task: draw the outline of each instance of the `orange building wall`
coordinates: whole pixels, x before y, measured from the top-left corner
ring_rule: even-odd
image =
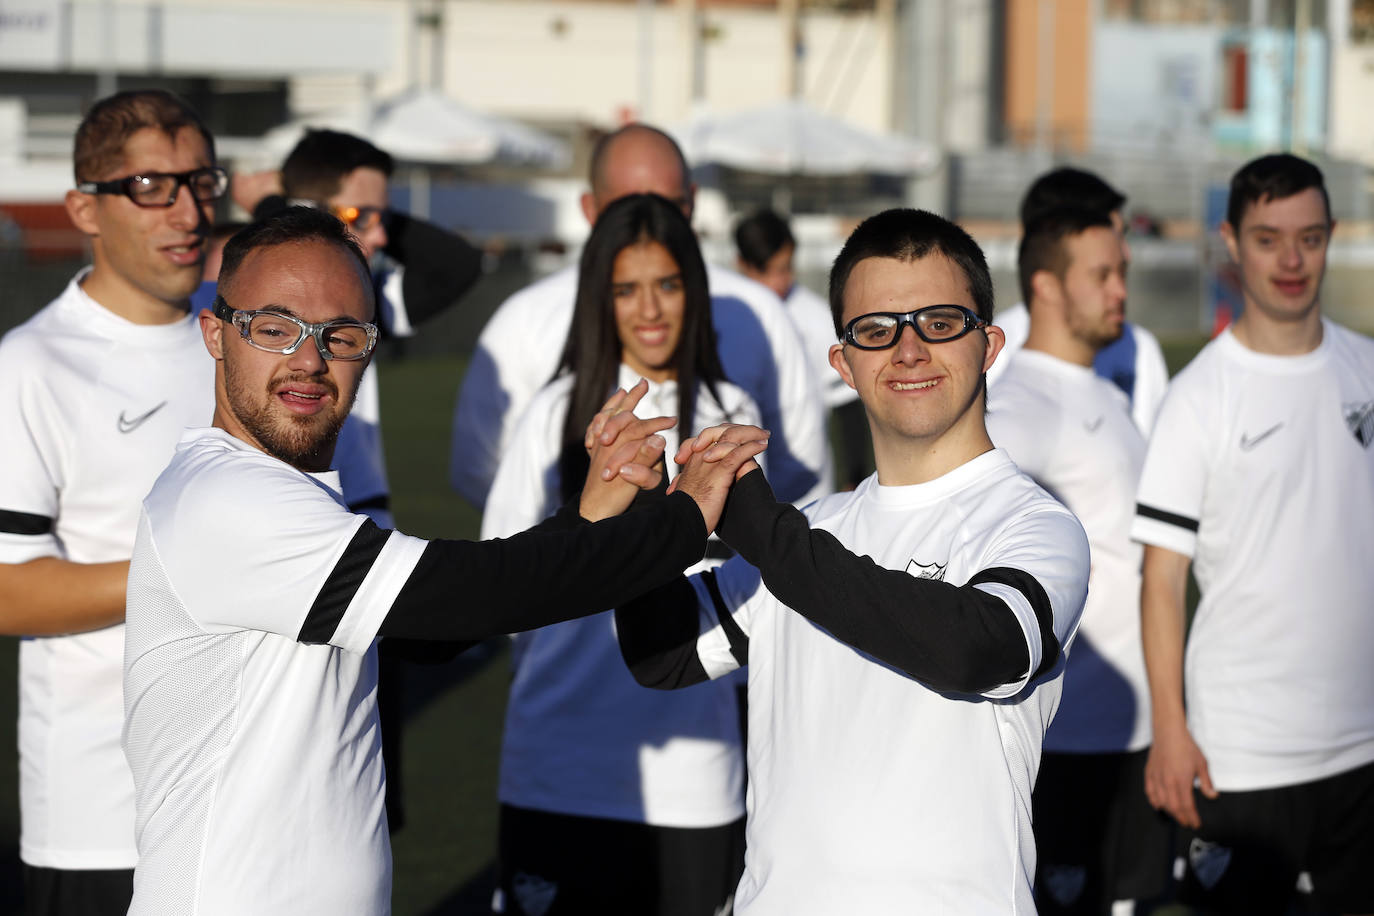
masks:
[[[1006,37],[1006,117],[1009,140],[1016,145],[1030,146],[1037,142],[1037,114],[1040,101],[1040,55],[1046,49],[1053,56],[1050,114],[1050,142],[1054,147],[1080,151],[1086,147],[1089,134],[1089,87],[1091,56],[1091,28],[1094,0],[1007,0]],[[1040,47],[1041,9],[1054,10],[1053,48],[1045,49]]]

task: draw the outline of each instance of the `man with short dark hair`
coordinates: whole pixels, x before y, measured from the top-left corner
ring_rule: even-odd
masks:
[[[830,301],[840,343],[831,348],[831,364],[864,402],[878,471],[852,492],[826,497],[801,511],[776,501],[757,466],[744,466],[718,533],[739,555],[714,571],[676,581],[616,610],[621,649],[635,677],[650,687],[678,688],[748,667],[749,812],[746,869],[735,898],[736,913],[1034,912],[1030,882],[1035,860],[1029,806],[1043,734],[1059,698],[1062,652],[1076,628],[1088,574],[1088,547],[1078,521],[994,448],[984,427],[984,375],[1001,348],[1001,331],[990,323],[994,291],[981,250],[963,230],[928,212],[894,209],[868,219],[851,234],[831,270]],[[711,456],[711,443],[749,440],[748,428],[716,427],[678,450],[687,471]]]
[[[336,440],[376,341],[373,283],[361,249],[339,220],[313,209],[293,208],[237,234],[226,247],[216,308],[199,316],[204,346],[215,360],[214,427],[188,430],[145,501],[129,573],[124,742],[136,787],[139,858],[130,913],[381,914],[390,909],[390,858],[375,700],[377,637],[474,642],[501,633],[537,627],[596,611],[667,579],[700,557],[737,468],[764,448],[766,435],[729,450],[719,466],[694,468],[668,500],[615,519],[640,486],[653,486],[668,419],[634,420],[630,412],[646,387],[613,395],[587,436],[592,466],[579,500],[537,528],[497,542],[425,541],[386,529],[347,510],[330,467]]]
[[[1150,733],[1149,702],[1141,647],[1139,601],[1141,549],[1129,538],[1136,488],[1147,442],[1130,415],[1130,402],[1119,388],[1093,371],[1095,356],[1122,336],[1126,298],[1125,257],[1111,219],[1100,211],[1067,207],[1042,213],[1029,223],[1019,249],[1019,279],[1030,314],[1029,334],[989,397],[988,432],[1021,470],[1062,501],[1082,521],[1093,557],[1087,601],[1072,651],[1068,655],[1060,708],[1044,739],[1040,770],[1033,794],[1033,817],[1037,846],[1036,901],[1040,914],[1101,914],[1118,912],[1162,895],[1170,866],[1169,824],[1146,802],[1142,782]]]
[[[1119,337],[1098,351],[1093,363],[1098,375],[1116,384],[1129,398],[1136,425],[1148,436],[1168,381],[1168,372],[1158,340],[1143,326],[1126,321]],[[1126,242],[1126,224],[1122,213],[1126,200],[1125,195],[1091,172],[1072,167],[1060,167],[1042,175],[1030,186],[1022,200],[1019,214],[1024,235],[1032,223],[1046,214],[1069,208],[1090,210],[1109,219],[1119,238],[1124,259],[1129,265],[1130,249]],[[990,386],[996,386],[1012,355],[1024,345],[1029,329],[1028,301],[1024,300],[998,313],[997,321],[1008,339],[1003,358],[989,373]]]
[[[227,188],[227,175],[216,163],[213,140],[192,109],[170,93],[149,90],[121,93],[96,102],[77,129],[74,154],[76,188],[66,193],[65,206],[74,225],[90,239],[93,265],[78,274],[56,300],[0,340],[0,504],[0,614],[5,632],[27,636],[20,644],[19,735],[21,836],[26,911],[35,914],[123,914],[128,906],[135,860],[133,786],[120,745],[125,582],[140,501],[165,463],[183,426],[205,423],[212,409],[210,364],[191,347],[198,337],[187,299],[199,283],[212,206]]]
[[[1370,661],[1374,654],[1374,403],[1374,342],[1322,317],[1320,296],[1333,220],[1321,170],[1296,156],[1280,154],[1257,158],[1234,174],[1222,236],[1239,270],[1245,307],[1239,319],[1200,352],[1171,382],[1145,461],[1132,533],[1144,546],[1142,625],[1155,728],[1144,781],[1150,800],[1191,831],[1184,891],[1212,911],[1252,914],[1287,912],[1299,873],[1307,872],[1320,910],[1347,913],[1374,913],[1374,710]],[[1201,597],[1184,647],[1186,578],[1193,561]]]
[[[744,389],[760,407],[764,425],[773,432],[768,461],[781,497],[802,503],[830,491],[831,471],[823,408],[799,338],[778,298],[768,289],[731,271],[708,264],[713,317],[722,364],[730,381]],[[578,274],[575,263],[515,293],[498,308],[481,333],[455,411],[450,476],[454,488],[475,506],[482,506],[515,423],[534,394],[554,376],[571,321]],[[668,134],[647,125],[634,123],[602,137],[592,154],[589,190],[581,196],[582,211],[590,225],[607,204],[629,193],[654,193],[673,201],[691,218],[696,188],[681,150]]]

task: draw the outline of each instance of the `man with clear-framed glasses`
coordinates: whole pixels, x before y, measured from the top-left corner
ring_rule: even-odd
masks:
[[[864,221],[847,240],[832,269],[829,294],[838,343],[830,351],[831,365],[863,402],[873,439],[876,473],[851,492],[826,497],[801,511],[777,501],[756,465],[742,468],[717,534],[739,555],[713,571],[672,583],[616,609],[622,655],[640,683],[668,690],[727,675],[747,664],[749,791],[746,870],[735,896],[735,913],[830,914],[840,912],[1034,912],[1030,879],[1036,862],[1029,811],[1043,734],[1059,701],[1063,656],[1083,607],[1088,569],[1087,543],[1078,520],[994,448],[984,425],[986,373],[1002,347],[1002,331],[991,323],[994,292],[982,252],[965,232],[935,214],[892,209]],[[752,429],[727,426],[706,430],[677,452],[688,470],[710,460],[717,444],[749,441]]]

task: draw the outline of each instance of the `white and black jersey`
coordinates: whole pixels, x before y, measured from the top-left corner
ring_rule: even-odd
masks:
[[[1147,443],[1132,419],[1125,393],[1087,367],[1075,365],[1043,352],[1023,349],[1013,357],[998,386],[989,395],[986,425],[995,445],[1007,452],[1018,467],[1068,507],[1083,524],[1090,546],[1092,563],[1088,593],[1080,627],[1066,665],[1062,703],[1043,745],[1046,751],[1074,753],[1134,752],[1149,745],[1151,738],[1150,703],[1143,658],[1140,617],[1141,546],[1130,538],[1136,491]]]
[[[501,756],[499,796],[503,803],[533,810],[675,827],[711,827],[733,822],[743,815],[743,763],[735,685],[724,681],[667,693],[640,688],[621,661],[611,611],[516,635],[514,676],[507,705]],[[482,520],[482,538],[505,537],[530,527],[557,510],[561,488],[558,461],[573,377],[565,375],[536,395],[517,426],[489,494]],[[718,404],[705,385],[699,385],[691,430],[728,422],[758,425],[758,409],[743,391],[728,383],[717,383]],[[678,410],[676,382],[653,383],[634,411],[641,417],[673,415]],[[667,471],[671,477],[680,433],[677,426],[663,432]],[[639,380],[638,374],[622,364],[617,384],[627,390]]]
[[[731,271],[707,265],[719,354],[726,376],[754,399],[772,436],[768,452],[779,495],[800,505],[832,490],[830,448],[818,384],[799,337],[781,302],[771,290]],[[516,423],[533,396],[555,376],[571,323],[578,281],[578,267],[575,263],[515,293],[498,308],[480,335],[456,405],[449,476],[455,489],[476,506],[482,506]]]
[[[1131,404],[1131,414],[1139,428],[1148,438],[1170,379],[1159,340],[1149,330],[1138,324],[1126,321],[1121,338],[1099,351],[1094,361],[1094,370],[1099,376],[1111,381],[1126,394]],[[993,322],[1004,331],[1005,345],[987,375],[990,388],[998,384],[1011,359],[1024,346],[1029,334],[1030,318],[1026,304],[1018,303],[997,313]]]
[[[749,916],[885,912],[1034,913],[1031,888],[1036,853],[1029,815],[1042,738],[1059,699],[1062,656],[1082,610],[1088,572],[1088,547],[1078,520],[1018,470],[1001,450],[991,450],[930,483],[885,488],[872,476],[851,493],[832,495],[801,512],[774,502],[762,474],[749,474],[734,487],[719,533],[741,555],[714,571],[674,583],[616,609],[622,651],[640,683],[670,688],[749,666],[749,790],[746,870],[736,896],[736,911]]]
[[[1150,443],[1140,485],[1133,534],[1138,540],[1190,557],[1201,595],[1187,643],[1184,676],[1189,729],[1205,756],[1218,790],[1252,790],[1304,783],[1347,771],[1374,760],[1374,668],[1374,562],[1374,342],[1324,319],[1322,343],[1312,352],[1297,356],[1264,355],[1248,349],[1228,330],[1206,346],[1172,383]]]
[[[0,340],[0,473],[0,563],[21,563],[45,556],[83,563],[124,561],[132,552],[140,502],[169,458],[184,427],[209,422],[213,407],[213,368],[194,318],[156,326],[132,324],[94,302],[81,288],[82,273],[53,302]],[[23,639],[19,649],[20,856],[28,865],[67,870],[128,869],[135,865],[133,785],[119,742],[123,716],[121,681],[124,627],[114,626],[93,632]]]
[[[470,642],[554,622],[626,599],[691,564],[705,549],[705,529],[695,503],[685,495],[593,525],[566,509],[534,531],[494,542],[426,541],[378,528],[370,519],[349,512],[331,484],[336,475],[307,475],[217,429],[189,430],[145,502],[130,572],[125,658],[126,752],[135,779],[139,859],[131,913],[221,913],[292,914],[383,913],[389,911],[390,865],[376,709],[376,635]]]

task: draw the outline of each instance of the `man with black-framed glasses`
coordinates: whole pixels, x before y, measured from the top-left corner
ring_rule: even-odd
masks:
[[[19,732],[21,837],[26,912],[36,914],[123,914],[129,905],[135,859],[133,784],[120,746],[125,583],[140,501],[167,460],[183,427],[206,423],[213,406],[211,362],[197,349],[199,334],[187,302],[199,279],[213,205],[228,185],[209,132],[185,103],[164,91],[125,92],[95,103],[77,130],[74,151],[75,188],[65,198],[72,223],[91,240],[92,267],[79,273],[53,302],[0,341],[0,492],[0,627],[21,636]]]
[[[717,532],[739,555],[713,571],[672,583],[616,609],[621,651],[638,681],[667,690],[723,676],[747,664],[749,795],[746,869],[735,897],[735,912],[806,914],[915,912],[1030,913],[1035,854],[1029,811],[1043,734],[1059,701],[1063,656],[1085,599],[1088,547],[1078,521],[992,445],[984,425],[985,375],[1002,347],[1002,331],[992,324],[993,291],[984,256],[968,234],[937,215],[894,209],[865,220],[847,240],[831,271],[830,298],[837,342],[830,363],[863,402],[873,439],[876,473],[851,492],[825,497],[801,511],[776,501],[761,471],[745,465]],[[713,457],[712,444],[749,441],[749,428],[717,427],[684,444],[676,458],[690,470]]]

